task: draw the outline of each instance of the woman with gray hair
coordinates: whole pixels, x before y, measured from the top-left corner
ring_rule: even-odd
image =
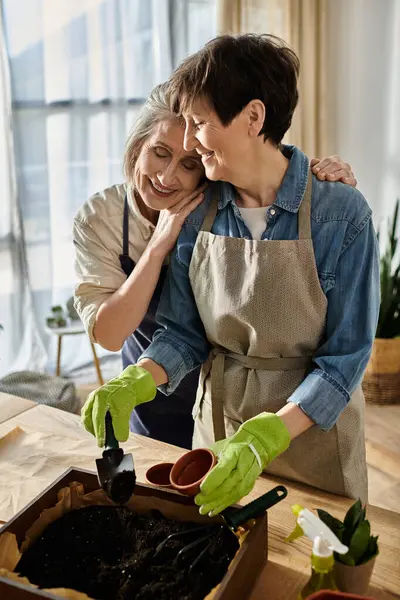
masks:
[[[156,330],[155,316],[167,268],[168,256],[174,245],[186,217],[201,203],[205,186],[205,173],[200,156],[195,150],[187,151],[183,148],[185,122],[170,111],[166,85],[162,84],[155,88],[143,108],[127,141],[124,162],[126,183],[112,186],[89,199],[79,211],[74,222],[74,239],[78,282],[75,293],[75,306],[86,328],[91,340],[112,351],[122,350],[123,367],[134,365],[149,345]],[[187,375],[166,402],[164,396],[158,392],[152,402],[138,406],[124,419],[124,438],[128,437],[128,422],[132,431],[166,442],[187,448],[191,447],[193,431],[192,411],[200,372],[196,369]],[[341,180],[355,186],[355,180],[349,167],[335,156],[322,161],[314,160],[314,169],[320,179]]]
[[[76,254],[76,270],[78,281],[75,292],[75,305],[91,340],[112,351],[122,350],[123,367],[134,364],[150,343],[156,327],[155,314],[167,269],[167,257],[175,242],[185,218],[201,202],[205,185],[205,177],[200,158],[195,151],[188,152],[183,149],[184,128],[180,120],[171,114],[165,96],[165,85],[155,87],[143,108],[127,141],[124,162],[124,171],[127,183],[115,185],[94,195],[80,209],[74,220],[73,235]],[[198,378],[197,369],[186,377],[174,394],[169,404],[162,401],[160,392],[152,403],[138,408],[130,415],[130,427],[132,431],[179,446],[191,448],[193,421],[191,415]]]

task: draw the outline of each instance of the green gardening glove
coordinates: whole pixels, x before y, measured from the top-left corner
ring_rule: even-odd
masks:
[[[105,417],[108,410],[111,415],[115,438],[120,442],[127,441],[129,434],[129,424],[131,412],[136,406],[154,399],[157,390],[153,377],[147,370],[131,364],[117,377],[111,380],[96,390],[90,393],[81,411],[81,420],[86,430],[96,437],[99,448],[105,446]]]
[[[290,437],[288,430],[280,417],[273,413],[264,412],[242,424],[237,432],[229,438],[219,441],[211,448],[218,458],[218,463],[210,472],[200,486],[200,492],[195,498],[195,502],[200,508],[200,514],[214,516],[246,495],[252,490],[257,478],[271,461],[289,447]]]

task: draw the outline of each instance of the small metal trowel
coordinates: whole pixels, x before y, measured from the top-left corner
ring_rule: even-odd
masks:
[[[123,449],[119,448],[119,444],[115,437],[113,427],[111,415],[107,411],[105,419],[105,447],[102,453],[102,459],[96,459],[96,463],[99,483],[110,498],[117,504],[124,504],[129,500],[133,493],[136,481],[133,458],[132,454],[124,454]]]

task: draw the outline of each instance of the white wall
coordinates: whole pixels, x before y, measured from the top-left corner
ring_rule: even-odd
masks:
[[[329,8],[330,16],[330,71],[332,87],[329,95],[331,122],[332,152],[338,153],[351,164],[359,182],[358,186],[365,196],[373,209],[375,224],[379,224],[392,213],[396,197],[400,197],[400,0],[330,0]]]

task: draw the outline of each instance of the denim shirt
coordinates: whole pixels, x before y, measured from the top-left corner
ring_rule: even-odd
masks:
[[[313,357],[313,368],[300,385],[286,401],[296,403],[322,430],[328,430],[333,426],[350,399],[351,395],[360,384],[370,355],[377,325],[380,300],[379,265],[379,250],[373,226],[371,209],[359,191],[345,184],[320,181],[313,176],[311,215],[312,238],[320,285],[328,300],[325,335],[320,346]],[[211,183],[203,202],[186,220],[172,254],[170,266],[156,318],[161,327],[155,334],[152,343],[142,356],[153,360],[164,368],[169,378],[168,384],[159,387],[162,392],[170,394],[186,374],[207,359],[210,349],[196,305],[189,278],[189,267],[195,243],[216,185],[219,193],[218,211],[211,233],[224,236],[251,239],[251,235],[244,222],[235,201],[235,190],[230,184],[223,182]],[[267,225],[261,240],[298,240],[298,211],[306,186],[309,165],[307,157],[297,148],[285,146],[284,153],[291,159],[274,204],[267,208]]]

